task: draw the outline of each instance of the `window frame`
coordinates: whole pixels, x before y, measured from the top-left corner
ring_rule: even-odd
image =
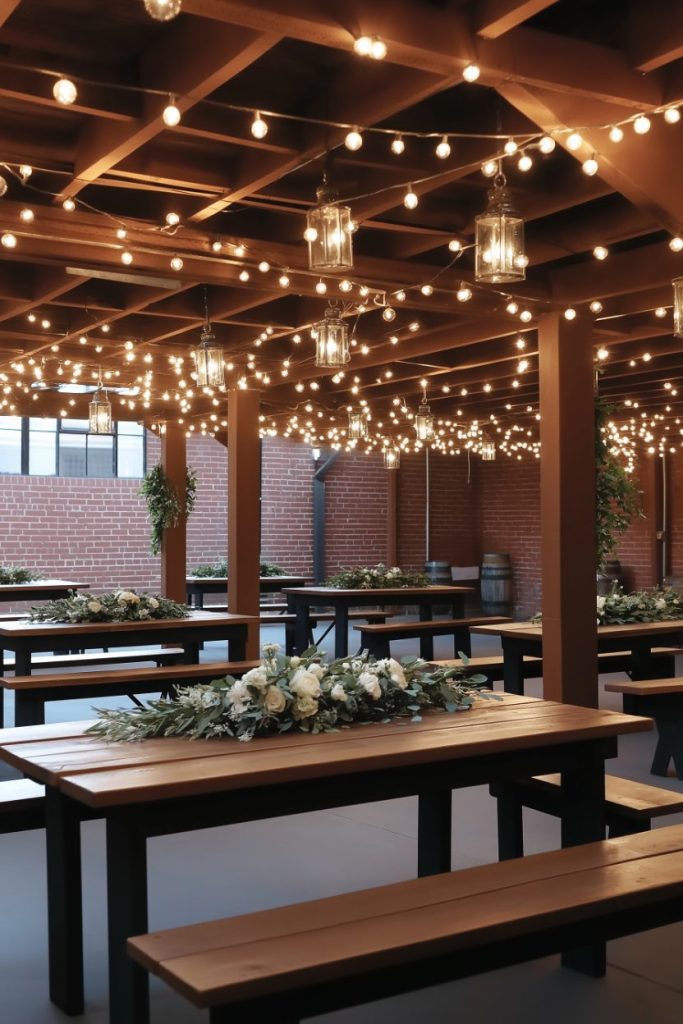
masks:
[[[61,434],[76,436],[87,436],[91,432],[87,429],[72,429],[62,430],[62,420],[58,417],[50,417],[56,420],[54,431],[44,431],[51,434],[54,440],[55,452],[55,474],[30,474],[29,466],[30,420],[37,417],[21,416],[21,468],[19,474],[6,473],[0,473],[0,476],[10,476],[14,475],[29,476],[51,476],[55,478],[70,479],[121,479],[132,480],[143,479],[147,471],[147,430],[143,426],[142,435],[142,473],[140,477],[119,477],[119,461],[118,442],[120,436],[136,436],[134,435],[119,435],[118,422],[113,423],[112,467],[113,471],[111,476],[70,476],[60,473],[60,448],[59,439]],[[86,470],[87,468],[87,439],[86,441]]]

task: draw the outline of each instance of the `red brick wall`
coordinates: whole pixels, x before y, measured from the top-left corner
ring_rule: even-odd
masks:
[[[312,575],[312,483],[315,466],[309,446],[280,438],[266,438],[262,445],[261,551],[263,557],[296,574]]]
[[[329,575],[340,568],[361,564],[372,564],[387,561],[387,474],[381,454],[373,453],[368,455],[342,452],[326,478],[326,570]]]

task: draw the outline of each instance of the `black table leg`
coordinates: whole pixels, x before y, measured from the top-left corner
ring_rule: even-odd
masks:
[[[31,726],[44,724],[45,718],[45,697],[35,691],[27,691],[17,690],[14,692],[15,714],[15,726]]]
[[[465,613],[465,599],[464,595],[460,595],[451,599],[451,618],[463,618]]]
[[[348,606],[339,604],[335,609],[335,658],[342,658],[348,656]]]
[[[454,642],[454,658],[459,657],[460,652],[464,653],[467,657],[471,657],[471,638],[468,627],[455,629],[453,636]]]
[[[295,642],[296,654],[302,654],[310,644],[308,640],[310,629],[309,614],[309,610],[307,606],[303,604],[299,604],[291,607],[288,600],[288,612],[295,612],[296,616],[295,629]]]
[[[502,641],[504,661],[503,666],[503,689],[507,692],[520,695],[524,694],[524,658],[521,648],[515,643],[514,638],[503,637]]]
[[[80,828],[80,817],[76,803],[49,785],[46,789],[46,838],[47,872],[49,975],[50,999],[65,1013],[72,1016],[82,1014],[84,1009],[82,914]]]
[[[571,769],[562,773],[562,847],[568,847],[601,840],[605,838],[605,807],[604,760],[598,751],[590,750],[579,757],[575,766]],[[590,946],[564,951],[562,958],[563,964],[592,977],[602,977],[606,970],[606,946],[603,941]]]
[[[199,643],[196,641],[186,641],[183,645],[183,651],[182,664],[197,664],[199,661]]]
[[[419,794],[418,823],[418,877],[451,871],[452,794],[450,789],[433,790]]]
[[[107,863],[110,1024],[149,1024],[149,997],[147,972],[126,955],[126,942],[128,937],[148,932],[147,874],[146,839],[130,816],[124,813],[113,813],[107,820]]]
[[[524,854],[523,831],[523,808],[520,800],[516,797],[514,785],[508,787],[503,783],[497,783],[495,794],[497,801],[498,849],[499,861],[522,857]]]
[[[31,675],[31,651],[24,649],[17,649],[15,653],[15,675]]]
[[[434,657],[434,637],[427,635],[423,635],[419,637],[420,657],[426,661],[433,661]]]
[[[433,610],[431,602],[418,601],[418,615],[420,621],[429,621],[433,619]]]
[[[229,659],[233,661],[242,661],[246,660],[246,648],[248,627],[245,625],[240,627],[238,631],[230,634],[228,642],[228,649]]]

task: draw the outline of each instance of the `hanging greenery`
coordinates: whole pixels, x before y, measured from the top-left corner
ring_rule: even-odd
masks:
[[[191,575],[200,578],[222,578],[228,576],[228,569],[227,560],[219,560],[213,563],[200,565],[192,569]],[[260,577],[274,577],[287,575],[286,570],[272,563],[260,561]]]
[[[195,472],[191,468],[187,469],[183,509],[180,498],[164,472],[162,465],[158,463],[148,471],[143,481],[139,492],[146,500],[151,526],[150,546],[153,554],[158,554],[161,549],[164,531],[177,525],[182,514],[189,516],[194,509],[196,499],[197,479]]]
[[[639,492],[635,481],[626,471],[622,463],[606,441],[603,432],[613,408],[602,399],[597,398],[595,405],[596,508],[597,562],[598,570],[615,547],[619,535],[626,531],[636,516],[643,516],[639,503]]]
[[[20,566],[6,565],[0,565],[0,585],[9,585],[29,583],[41,579],[46,578],[35,571]]]

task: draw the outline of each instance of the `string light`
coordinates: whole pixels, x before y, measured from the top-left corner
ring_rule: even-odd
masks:
[[[262,117],[260,112],[256,110],[250,128],[252,136],[259,140],[264,139],[268,132],[268,125]]]
[[[669,246],[672,251],[677,253],[683,251],[683,237],[679,236],[673,236],[669,242]]]
[[[409,185],[407,190],[404,196],[403,203],[407,209],[412,210],[418,206],[418,197],[413,190],[413,186]]]
[[[448,244],[448,248],[450,252],[455,253],[459,253],[463,250],[462,242],[457,239],[451,239]]]
[[[509,314],[514,315],[518,314],[519,308],[518,304],[515,300],[510,300],[506,306],[506,310]]]
[[[176,104],[175,97],[169,95],[169,101],[162,113],[162,120],[165,125],[170,128],[176,127],[181,122],[181,112]]]
[[[583,173],[589,176],[593,176],[597,173],[599,166],[597,159],[593,156],[584,161],[582,165]]]
[[[599,314],[603,309],[602,303],[598,300],[593,300],[590,304],[589,308],[591,312],[595,314]]]
[[[444,135],[436,147],[435,151],[436,155],[439,159],[447,159],[451,153],[451,147],[447,137]]]
[[[614,126],[610,129],[609,136],[610,141],[616,144],[621,142],[624,137],[624,133],[622,127],[618,126]]]
[[[566,142],[567,148],[571,151],[576,152],[583,146],[583,138],[579,132],[573,132],[568,135]]]
[[[133,255],[129,250],[124,250],[121,254],[121,262],[125,265],[131,265],[133,262]]]
[[[498,161],[494,160],[489,160],[484,162],[481,166],[481,172],[484,176],[489,178],[495,176],[498,171]]]
[[[183,259],[178,255],[174,255],[170,261],[170,268],[176,272],[179,272],[183,269],[184,263]]]
[[[609,254],[609,250],[605,246],[599,245],[593,248],[593,256],[600,261],[604,261]]]
[[[271,268],[270,263],[266,260],[261,260],[258,265],[258,270],[262,273],[268,273]]]
[[[564,310],[564,317],[566,320],[571,321],[575,319],[577,315],[576,309],[569,307]]]
[[[21,164],[19,168],[19,175],[23,184],[25,184],[31,176],[33,172],[32,166],[27,164]]]
[[[400,155],[404,153],[405,149],[405,143],[402,136],[398,133],[393,139],[390,146],[392,152],[396,155]]]
[[[675,107],[668,107],[664,112],[664,120],[669,124],[674,124],[678,123],[681,119],[681,114],[679,108]]]
[[[356,127],[347,133],[345,140],[345,145],[347,149],[354,152],[360,150],[363,144],[363,138],[358,128]]]
[[[147,12],[153,19],[160,21],[167,21],[173,19],[179,14],[182,4],[182,0],[144,0],[144,5]]]
[[[76,208],[76,203],[71,197],[67,197],[62,204],[63,209],[68,212],[73,212]]]
[[[279,283],[281,287],[285,288],[289,287],[290,281],[289,276],[284,272],[279,278]]]
[[[649,132],[651,127],[651,121],[646,115],[640,115],[633,121],[633,130],[637,133],[635,134],[643,135]]]
[[[660,306],[654,309],[654,315],[659,318],[663,318],[667,316],[667,311],[666,307]]]
[[[470,83],[477,81],[480,76],[480,67],[474,63],[469,63],[462,69],[462,75],[465,80]]]
[[[77,89],[72,80],[62,77],[60,77],[55,83],[53,87],[53,96],[58,103],[63,106],[69,106],[73,104],[77,98]]]
[[[514,155],[518,149],[518,145],[514,138],[509,138],[506,142],[504,146],[504,152],[508,155]]]
[[[327,286],[325,282],[321,279],[315,284],[315,291],[319,294],[325,294],[327,291]]]
[[[546,155],[551,154],[555,150],[556,146],[555,140],[551,136],[545,135],[539,141],[539,148],[542,153]]]
[[[523,172],[528,172],[533,165],[533,160],[527,153],[523,153],[520,158],[517,165],[519,170]]]
[[[35,218],[35,214],[33,210],[29,208],[25,208],[20,211],[20,219],[25,223],[32,223]]]
[[[385,58],[387,53],[387,47],[383,40],[376,36],[372,37],[368,36],[361,36],[354,40],[353,48],[355,53],[360,56],[367,57],[376,60],[381,60]]]
[[[472,297],[472,291],[470,287],[462,282],[456,293],[456,297],[459,302],[465,302],[469,301]]]

